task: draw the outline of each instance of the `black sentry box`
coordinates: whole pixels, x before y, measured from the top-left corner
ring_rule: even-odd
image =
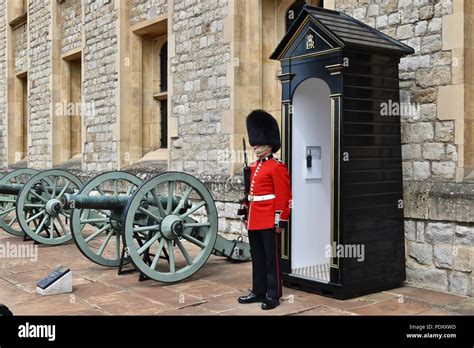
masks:
[[[306,5],[270,58],[281,62],[282,102],[282,157],[290,169],[293,195],[293,209],[287,230],[282,232],[281,271],[284,285],[341,299],[345,299],[400,286],[405,279],[405,266],[402,169],[400,124],[400,99],[398,67],[401,57],[415,52],[412,48],[342,13]]]

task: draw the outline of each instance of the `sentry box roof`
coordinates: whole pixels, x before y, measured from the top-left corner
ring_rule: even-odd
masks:
[[[341,12],[306,5],[270,58],[276,60],[280,60],[288,55],[295,56],[295,52],[292,50],[298,49],[298,43],[294,44],[291,40],[296,35],[299,30],[304,30],[305,26],[302,26],[302,22],[311,22],[323,32],[325,37],[315,33],[323,40],[317,40],[315,50],[320,50],[338,47],[343,48],[367,49],[380,52],[402,56],[415,53],[412,48],[371,27]],[[310,26],[306,30],[313,30]]]

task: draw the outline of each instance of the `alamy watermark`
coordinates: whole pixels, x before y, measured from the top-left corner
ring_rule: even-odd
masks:
[[[25,324],[19,325],[18,330],[18,338],[33,338],[37,339],[40,338],[44,338],[51,342],[55,341],[56,337],[56,325],[41,325],[31,324],[27,321]]]
[[[406,117],[410,117],[414,119],[420,119],[420,103],[401,102],[390,100],[385,101],[380,104],[380,115],[383,116]]]
[[[87,102],[75,102],[77,103],[69,102],[64,102],[60,103],[55,103],[55,116],[81,116],[90,117],[96,115],[95,103]]]
[[[34,262],[38,262],[38,245],[18,244],[11,244],[9,241],[4,244],[0,244],[0,259],[27,259]]]
[[[227,149],[223,150],[218,150],[217,153],[217,159],[218,163],[223,164],[229,164],[244,163],[245,159],[245,152],[242,150],[234,150]],[[247,161],[248,163],[252,163],[253,161],[257,160],[257,158],[254,152],[252,151],[247,150]]]
[[[355,258],[359,262],[363,262],[365,259],[365,244],[338,244],[335,242],[332,244],[327,244],[325,247],[325,257],[329,258],[333,257],[334,258]]]

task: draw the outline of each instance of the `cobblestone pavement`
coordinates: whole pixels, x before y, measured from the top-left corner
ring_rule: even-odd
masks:
[[[324,297],[287,288],[284,288],[282,305],[272,311],[262,311],[259,304],[241,305],[237,303],[237,297],[247,293],[251,283],[251,263],[236,264],[228,262],[222,258],[212,256],[203,268],[192,277],[180,283],[168,285],[151,281],[139,282],[137,272],[125,275],[117,275],[117,270],[98,266],[83,257],[71,241],[66,245],[55,247],[38,246],[38,260],[0,258],[0,303],[6,304],[16,315],[229,315],[417,315],[474,314],[474,299],[408,286],[344,301]],[[46,297],[35,294],[36,282],[60,264],[73,270],[73,293]],[[0,245],[24,245],[21,239],[0,231]]]

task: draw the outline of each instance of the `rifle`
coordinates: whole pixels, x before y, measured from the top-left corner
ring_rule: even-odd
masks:
[[[248,215],[248,196],[250,192],[250,168],[248,165],[247,151],[246,148],[245,138],[243,138],[244,163],[246,165],[243,167],[244,185],[244,198],[240,201],[241,205],[240,209],[238,210],[237,215],[242,217],[242,220],[247,221]]]

